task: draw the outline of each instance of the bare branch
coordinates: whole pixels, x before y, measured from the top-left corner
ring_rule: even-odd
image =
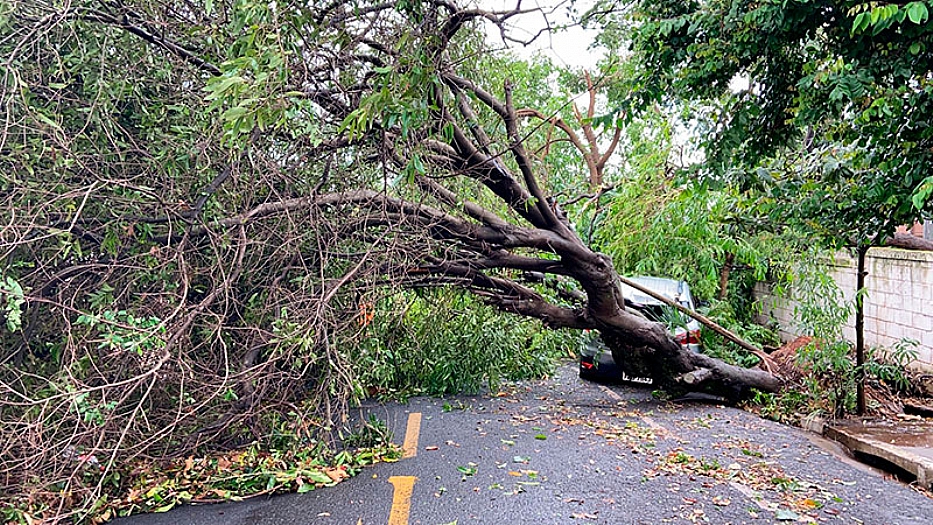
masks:
[[[512,87],[511,82],[507,81],[505,86],[506,102],[506,115],[504,119],[508,136],[511,142],[509,147],[525,181],[525,185],[535,200],[535,205],[547,222],[549,227],[562,233],[566,228],[563,222],[559,220],[555,212],[550,206],[544,193],[538,183],[533,170],[530,159],[523,145],[523,141],[518,129],[518,120],[512,98]]]
[[[222,71],[215,65],[194,54],[173,41],[146,29],[143,25],[130,23],[128,11],[120,15],[111,15],[98,10],[83,8],[77,8],[76,13],[86,20],[105,23],[123,29],[149,43],[157,46],[208,73],[215,76],[221,75]]]

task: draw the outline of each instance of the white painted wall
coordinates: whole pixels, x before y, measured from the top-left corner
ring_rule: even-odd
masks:
[[[889,347],[903,338],[919,341],[917,365],[923,368],[933,370],[933,253],[892,248],[871,248],[866,260],[868,294],[865,304],[865,336],[867,345]],[[762,312],[758,320],[763,323],[776,322],[780,328],[782,340],[790,340],[796,336],[793,301],[771,296],[767,285],[761,282],[756,289],[756,295],[762,303]],[[842,253],[837,256],[832,275],[848,301],[853,299],[856,282],[856,266],[854,258]],[[844,336],[854,342],[854,313],[844,329]]]

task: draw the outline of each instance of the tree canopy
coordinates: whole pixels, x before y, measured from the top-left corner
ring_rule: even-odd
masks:
[[[624,20],[629,21],[634,51],[642,65],[644,87],[637,95],[662,100],[688,100],[704,104],[706,166],[710,173],[729,176],[743,187],[775,188],[772,203],[780,215],[824,225],[830,239],[841,245],[883,241],[900,224],[910,223],[929,214],[929,178],[931,127],[931,23],[926,2],[899,3],[802,0],[786,2],[642,2]],[[786,161],[768,161],[782,154]]]
[[[644,87],[638,96],[660,100],[688,100],[706,104],[706,175],[757,195],[750,212],[765,215],[772,229],[791,228],[804,231],[832,248],[851,247],[858,257],[855,319],[857,367],[862,370],[864,353],[862,306],[866,251],[893,236],[896,227],[932,217],[933,180],[930,176],[933,102],[931,37],[933,33],[928,1],[914,1],[903,3],[801,0],[754,2],[724,1],[696,2],[641,2],[634,8],[630,19],[633,48],[642,66]],[[863,381],[859,381],[859,412],[865,409]]]

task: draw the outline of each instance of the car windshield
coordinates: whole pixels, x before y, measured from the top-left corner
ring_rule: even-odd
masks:
[[[689,317],[670,306],[659,304],[645,306],[637,309],[641,312],[650,320],[664,324],[669,330],[673,330],[678,327],[685,328],[690,321]]]
[[[685,282],[665,278],[651,277],[631,277],[631,281],[671,300],[675,301],[688,308],[692,309],[689,288]],[[662,302],[639,290],[623,284],[621,290],[626,301],[637,307],[654,306],[662,306]]]

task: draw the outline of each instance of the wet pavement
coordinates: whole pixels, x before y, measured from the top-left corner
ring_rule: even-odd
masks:
[[[212,506],[185,506],[163,514],[116,520],[120,525],[215,524],[336,524],[443,525],[477,523],[494,525],[580,523],[638,525],[705,523],[717,524],[858,523],[874,525],[933,524],[933,501],[920,492],[841,458],[811,434],[766,420],[738,409],[705,403],[670,403],[657,401],[646,386],[632,385],[603,386],[578,380],[573,364],[566,364],[553,379],[515,384],[497,394],[439,399],[417,398],[406,404],[371,405],[358,410],[359,418],[373,414],[386,421],[411,452],[409,458],[368,468],[358,476],[336,486],[315,491]]]

